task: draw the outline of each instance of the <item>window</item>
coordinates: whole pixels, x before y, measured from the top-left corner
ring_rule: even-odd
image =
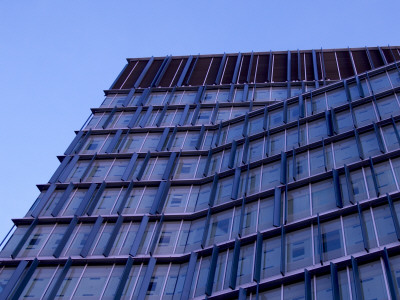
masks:
[[[37,225],[22,247],[18,255],[18,257],[33,257],[37,255],[39,251],[42,247],[50,234],[54,226],[55,225]]]
[[[110,268],[105,266],[88,266],[85,270],[82,277],[79,282],[78,286],[73,296],[79,299],[81,298],[86,299],[99,299],[106,283],[110,272]]]
[[[215,214],[211,216],[210,223],[208,231],[207,240],[207,245],[211,245],[216,244],[229,240],[230,232],[232,224],[232,211],[226,211],[226,212]]]
[[[342,88],[331,91],[328,91],[326,94],[328,103],[328,107],[331,108],[339,106],[344,104],[347,103],[347,100],[344,89]]]
[[[318,141],[320,141],[323,137],[327,137],[326,120],[324,119],[320,119],[309,123],[308,125],[309,137],[308,135],[309,141],[307,142],[312,143]]]
[[[360,223],[360,219],[358,215],[356,213],[355,215],[351,215],[344,217],[343,218],[343,222],[345,238],[347,251],[348,254],[351,254],[363,251],[364,249],[364,244],[362,232]]]
[[[261,278],[265,278],[276,275],[280,274],[281,250],[281,240],[280,236],[272,238],[263,241],[261,268]]]
[[[286,248],[287,261],[286,265],[287,271],[291,271],[296,269],[303,268],[309,265],[312,265],[312,252],[311,231],[309,227],[304,229],[300,230],[286,234]]]
[[[327,180],[311,184],[312,190],[312,197],[313,213],[314,215],[318,213],[324,212],[336,208],[335,192],[333,186],[332,180]]]
[[[242,285],[244,284],[252,281],[253,260],[254,258],[254,246],[255,245],[251,244],[250,245],[242,246],[240,250],[239,260],[238,262],[237,277],[236,284],[238,285]]]
[[[371,124],[374,121],[376,121],[376,117],[374,109],[371,102],[363,105],[354,108],[354,113],[356,121],[357,126],[360,127]]]
[[[349,110],[345,110],[347,111],[337,112],[335,114],[336,119],[334,121],[339,134],[340,133],[341,133],[349,131],[353,129],[354,127],[353,123],[353,119],[352,115]]]
[[[364,299],[389,299],[387,292],[385,281],[383,275],[381,262],[377,261],[369,264],[359,266],[359,273],[361,285],[362,292]]]
[[[279,162],[274,162],[276,163],[271,163],[267,165],[263,165],[262,168],[262,182],[261,184],[262,190],[267,190],[273,188],[281,183],[279,183],[280,177],[280,167]]]
[[[400,110],[399,105],[395,96],[396,95],[391,95],[391,96],[380,99],[379,98],[376,102],[378,107],[379,114],[382,119],[386,119],[392,117],[390,116],[395,116],[399,114]]]
[[[342,238],[342,232],[340,220],[333,220],[335,221],[326,222],[320,224],[321,230],[322,253],[322,257],[323,261],[328,261],[341,256],[344,256],[344,248]],[[318,230],[317,226],[314,227],[315,253],[316,257],[320,257],[318,255],[319,251]]]
[[[334,148],[336,167],[338,168],[344,165],[345,164],[349,164],[351,163],[359,160],[359,155],[357,146],[356,142],[354,138],[351,138],[340,141],[334,143]]]
[[[394,224],[393,221],[390,211],[389,207],[386,205],[378,207],[377,207],[373,209],[373,213],[377,230],[378,240],[379,238],[379,243],[382,245],[391,243],[397,241]]]
[[[391,85],[386,73],[386,72],[381,74],[370,78],[369,81],[371,85],[372,91],[373,89],[374,94],[376,94],[380,92],[391,88]]]
[[[168,254],[174,253],[174,248],[176,243],[178,239],[179,230],[180,226],[180,222],[166,222],[162,224],[162,229],[161,229],[157,244],[156,243],[156,248],[154,252],[156,254]]]
[[[75,288],[84,269],[84,267],[78,266],[71,266],[60,287],[57,292],[56,297],[63,298],[68,299],[66,298],[71,298]]]
[[[310,216],[310,208],[309,189],[308,185],[294,190],[288,191],[287,200],[287,222],[291,222]]]
[[[371,131],[360,135],[360,140],[363,151],[365,157],[368,157],[377,155],[381,153],[379,148],[378,141],[377,139],[374,131]]]
[[[88,182],[99,182],[103,181],[112,163],[112,160],[97,160],[99,161],[94,161],[83,181]]]
[[[281,132],[270,136],[269,139],[269,145],[267,145],[268,149],[268,152],[269,156],[275,155],[281,153],[284,149],[284,132]]]

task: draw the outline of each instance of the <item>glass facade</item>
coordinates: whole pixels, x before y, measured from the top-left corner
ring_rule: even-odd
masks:
[[[397,299],[400,294],[400,74],[397,62],[400,58],[398,49],[384,47],[346,50],[272,52],[203,57],[172,57],[131,60],[110,89],[99,108],[92,109],[92,116],[84,125],[61,158],[62,162],[48,183],[39,185],[40,195],[25,216],[14,220],[15,225],[0,247],[0,299],[206,299]],[[283,59],[292,66],[285,72],[277,65]],[[340,56],[347,54],[353,65],[345,65]],[[374,68],[366,64],[369,58],[375,60]],[[339,74],[350,74],[345,79]]]

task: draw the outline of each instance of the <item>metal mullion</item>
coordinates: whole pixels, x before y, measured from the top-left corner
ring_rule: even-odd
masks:
[[[202,258],[204,257],[200,257],[197,263],[196,264],[196,265],[199,264],[199,267],[197,271],[197,274],[193,274],[196,276],[196,279],[197,280],[193,281],[197,283],[198,281],[199,276],[201,268],[202,262]],[[192,294],[192,298],[194,298],[195,293],[197,289],[197,284],[193,288]],[[189,284],[192,285],[192,282]],[[181,299],[183,300],[182,297]],[[190,290],[190,287],[189,288]]]
[[[147,186],[144,186],[142,190],[142,192],[140,196],[140,198],[134,211],[135,211],[135,214],[137,210],[140,205],[143,198],[143,194],[144,195],[147,188]]]
[[[400,190],[399,185],[399,183],[394,171],[394,166],[393,168],[392,160],[390,159],[388,160],[391,168],[392,175],[395,179],[396,189],[399,190]]]
[[[383,264],[383,272],[387,286],[388,291],[388,295],[390,294],[392,297],[392,299],[397,299],[396,296],[396,290],[394,282],[393,276],[390,265],[389,260],[388,253],[386,248],[385,246],[381,259],[381,264]]]
[[[349,296],[350,300],[352,300],[353,299],[352,294],[351,280],[350,275],[351,277],[350,272],[350,270],[348,266],[346,266],[346,269],[345,267],[347,277],[348,287]]]
[[[39,249],[37,253],[38,253],[37,256],[41,256],[38,254],[40,254],[44,247],[47,243],[47,242],[57,226],[58,223],[54,223],[54,225],[49,234],[48,235],[48,236],[43,243],[42,247]],[[1,275],[1,271],[0,273]]]
[[[197,165],[196,163],[196,168],[194,174],[192,178],[196,178],[196,176],[198,169],[200,165],[201,157],[203,156],[199,155],[198,158]]]
[[[173,253],[175,253],[179,238],[182,228],[184,221],[185,220],[181,220],[180,226],[178,231],[177,238],[174,244]]]
[[[267,82],[272,82],[273,74],[272,75],[273,69],[273,55],[271,50],[270,49],[269,56],[268,64],[267,77]]]
[[[103,179],[103,181],[106,179],[115,163],[117,159],[115,158],[110,166]]]
[[[71,294],[71,296],[70,300],[72,300],[77,289],[79,285],[83,275],[85,272],[88,265],[87,262],[84,266],[84,269],[83,269],[77,282],[74,289],[73,290]]]
[[[252,82],[256,83],[257,81],[257,73],[258,69],[259,55],[257,55],[256,66],[255,68],[254,81]]]
[[[169,87],[171,87],[173,82],[174,82],[175,79],[179,71],[181,66],[183,63],[183,59],[181,59],[180,63],[172,79],[170,85],[169,83]]]
[[[82,226],[82,223],[78,223],[76,229],[75,234],[73,235],[71,234],[67,242],[64,246],[63,250],[61,251],[59,256],[65,256],[65,253],[68,252],[69,249],[79,231],[81,226]]]
[[[212,56],[211,61],[208,68],[207,72],[204,78],[203,84],[202,85],[204,86],[207,80],[208,75],[212,64],[213,62],[214,56],[213,58]]]
[[[343,220],[343,216],[341,214],[340,219],[340,221],[342,230],[342,234],[341,234],[344,247],[344,251],[345,255],[343,256],[345,256],[349,255],[347,253],[347,247],[345,238],[344,229],[345,229]]]
[[[306,60],[306,56],[304,52],[303,55],[304,53],[303,57],[304,71],[304,80],[307,81],[307,76],[306,71],[307,67]]]
[[[241,58],[239,69],[237,74],[237,78],[236,83],[240,82],[239,81],[240,76],[243,64],[244,58],[244,54]]]
[[[336,64],[338,72],[339,78],[339,80],[343,80],[342,79],[339,66],[338,62],[337,55],[336,51],[334,51]]]
[[[129,225],[127,230],[122,240],[121,246],[118,250],[117,248],[118,252],[116,255],[120,255],[120,253],[122,249],[122,247],[130,231],[130,229],[132,226],[133,222],[131,222],[133,221],[129,222]],[[122,228],[123,223],[121,226]],[[114,242],[115,244],[115,241]]]
[[[187,197],[185,206],[184,210],[185,214],[187,212],[187,208],[189,203],[189,198],[193,188],[193,185],[191,185],[189,189],[189,192]]]
[[[71,201],[72,200],[79,189],[80,188],[77,188],[72,191],[71,192],[69,196],[69,201],[64,203],[63,209],[58,212],[57,217],[58,215],[62,215],[64,214],[66,209],[70,203]],[[54,215],[53,217],[55,217]]]
[[[101,153],[103,153],[103,151],[102,151],[104,146],[106,142],[111,136],[110,132],[109,134],[107,134],[103,142],[100,147],[98,152]],[[118,143],[118,141],[119,141],[121,137],[119,137],[119,138],[114,146],[115,149],[115,147]],[[106,150],[108,149],[104,149],[104,151]],[[117,135],[118,130],[116,133]],[[121,135],[122,137],[122,132]],[[112,143],[112,138],[111,141]]]
[[[229,247],[226,251],[226,255],[224,267],[223,273],[222,280],[220,288],[222,290],[225,284],[226,273],[228,265],[229,251],[230,251]]]
[[[115,127],[118,121],[121,117],[123,114],[123,112],[116,112],[117,115],[118,113],[118,117],[116,117],[116,118],[113,125],[112,126],[113,129],[115,129]]]
[[[41,298],[40,296],[40,300],[44,299],[44,296],[48,290],[54,279],[56,275],[58,270],[60,267],[60,265],[57,265],[49,281],[44,289],[44,293],[43,291]],[[1,275],[1,271],[0,273]]]
[[[386,294],[391,296],[391,288],[390,290],[388,280],[387,276],[387,273],[386,273],[384,264],[383,259],[381,256],[379,262],[380,260],[381,269],[383,276],[386,289]],[[396,296],[394,292],[394,297],[392,297],[392,299],[396,299]]]
[[[96,124],[95,124],[89,129],[96,129],[96,128],[99,123],[103,118],[106,113],[104,112],[103,112],[98,120]],[[93,116],[94,118],[94,115]]]
[[[136,289],[137,284],[139,280],[141,272],[142,272],[143,266],[145,264],[141,263],[140,266],[137,277],[134,283],[134,285],[132,289],[131,294],[129,298],[129,299],[133,299],[133,295]],[[129,277],[129,274],[128,275]]]
[[[104,285],[103,289],[100,296],[100,299],[102,299],[104,295],[106,289],[110,279],[113,271],[115,267],[115,264],[113,264],[111,268],[111,272],[110,270],[109,275],[105,284]]]
[[[132,73],[138,64],[139,62],[139,61],[138,59],[132,69],[128,75],[125,79],[123,83],[121,84],[120,88],[122,88]]]
[[[162,221],[156,220],[154,226],[153,230],[151,234],[150,238],[149,242],[150,241],[146,249],[145,248],[145,253],[149,253],[149,251],[152,245],[152,242],[151,241],[153,240],[156,229],[157,231],[158,224]],[[161,225],[162,227],[162,224]],[[143,240],[143,237],[142,238]]]
[[[169,276],[170,271],[172,264],[173,263],[169,263],[168,269],[165,275],[165,280],[162,287],[160,295],[162,297],[164,293],[165,289]]]
[[[377,247],[380,247],[381,246],[379,241],[378,236],[379,236],[378,233],[375,221],[374,213],[372,207],[368,208],[370,209],[371,217],[374,231],[375,235],[375,239],[377,243]]]
[[[88,255],[93,255],[93,252],[94,250],[97,246],[103,233],[105,229],[108,224],[108,221],[105,221],[105,223],[101,225],[101,228],[98,233],[99,235],[96,241],[94,238],[94,240],[91,247],[92,247],[92,249]]]

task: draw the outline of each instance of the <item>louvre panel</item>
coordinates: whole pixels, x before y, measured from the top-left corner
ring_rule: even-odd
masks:
[[[176,81],[180,78],[179,77],[180,74],[175,75],[179,67],[180,65],[180,72],[182,72],[186,58],[182,64],[181,65],[182,59],[173,59],[169,65],[166,71],[163,76],[162,80],[161,80],[159,85],[162,87],[168,87],[173,85],[171,81],[173,80]],[[182,65],[183,63],[183,67]]]
[[[214,57],[212,61],[210,69],[209,69],[205,84],[210,85],[210,84],[214,84],[217,76],[218,72],[222,59],[222,57]]]
[[[221,83],[224,84],[230,84],[232,80],[234,72],[237,59],[237,55],[235,56],[228,56],[226,64],[225,69]]]
[[[293,81],[297,81],[298,79],[298,57],[297,52],[293,51],[292,53],[291,51],[291,67],[290,65],[291,71],[291,76],[290,80]]]
[[[312,53],[304,53],[305,59],[305,64],[306,76],[305,80],[309,81],[313,81],[314,79],[313,63],[312,60]]]
[[[257,58],[260,56],[254,55],[253,58],[252,66],[249,80],[249,83],[254,83],[255,73],[257,65]]]
[[[238,80],[238,83],[245,83],[247,79],[248,70],[250,61],[250,55],[244,55],[242,60],[241,67]],[[254,58],[253,59],[254,61]]]
[[[326,75],[326,79],[329,80],[337,80],[339,79],[339,75],[337,67],[336,59],[335,54],[334,52],[324,52],[324,62]]]
[[[164,59],[160,59],[158,60],[154,60],[143,79],[141,83],[140,82],[140,87],[149,87],[157,73],[159,69],[162,64]]]
[[[268,54],[266,55],[259,55],[257,67],[256,79],[256,83],[264,83],[267,81],[268,69],[269,60],[269,56]]]
[[[136,61],[130,61],[125,69],[114,84],[113,83],[112,89],[121,89],[124,82],[127,77],[132,70],[135,65],[138,62]]]
[[[388,49],[382,49],[383,52],[388,63],[390,63],[394,62],[393,56],[390,50]]]
[[[384,63],[380,54],[379,50],[375,50],[369,49],[370,55],[373,62],[375,68],[379,67],[384,65]]]
[[[277,82],[286,82],[287,80],[287,54],[277,54],[275,55],[274,56],[273,77],[272,81]]]
[[[342,51],[337,51],[336,53],[340,72],[342,79],[350,77],[354,75],[353,69],[350,56],[348,51],[346,50]]]
[[[352,51],[352,54],[353,58],[356,68],[358,74],[359,74],[371,69],[371,68],[366,51],[364,50],[358,50],[356,51]]]
[[[213,58],[209,57],[207,58],[199,58],[195,67],[194,68],[192,75],[189,81],[189,85],[195,86],[198,85],[203,85],[203,84],[212,59]]]
[[[322,68],[321,59],[322,61],[321,54],[320,52],[316,52],[317,66],[318,78],[319,80],[323,80]]]

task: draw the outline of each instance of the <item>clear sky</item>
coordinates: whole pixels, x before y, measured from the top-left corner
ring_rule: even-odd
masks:
[[[400,4],[398,0],[375,1],[369,0],[302,1],[282,0],[247,1],[223,0],[183,1],[169,0],[128,1],[78,0],[59,1],[0,0],[0,86],[2,91],[0,122],[0,156],[1,162],[0,185],[0,240],[13,225],[9,218],[22,217],[39,194],[36,184],[47,182],[59,163],[56,156],[63,153],[90,113],[89,107],[98,107],[103,99],[103,90],[108,88],[125,64],[127,57],[138,57],[256,51],[356,47],[386,45],[400,45],[400,38],[397,21]]]

